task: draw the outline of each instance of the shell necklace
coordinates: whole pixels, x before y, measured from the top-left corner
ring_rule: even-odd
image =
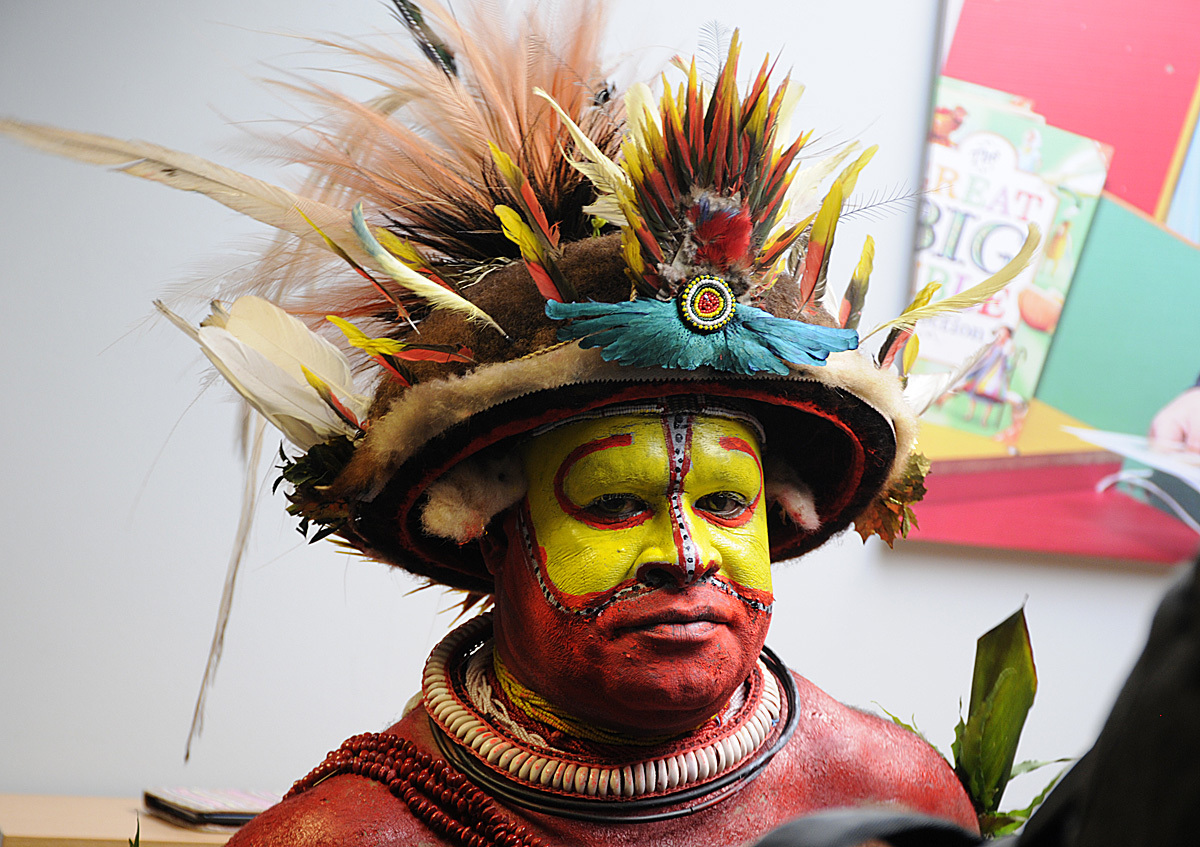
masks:
[[[434,650],[425,664],[422,688],[424,704],[435,730],[434,736],[446,757],[476,781],[522,806],[585,819],[608,819],[619,812],[621,817],[645,808],[656,808],[699,797],[706,806],[758,773],[791,734],[796,718],[795,688],[790,675],[768,649],[759,660],[746,683],[741,707],[726,709],[725,721],[660,745],[652,756],[645,747],[592,744],[588,753],[558,749],[540,734],[523,729],[484,685],[467,683],[469,665],[490,664],[490,654],[492,622],[490,614],[483,614],[454,629]],[[680,812],[695,811],[696,803]]]

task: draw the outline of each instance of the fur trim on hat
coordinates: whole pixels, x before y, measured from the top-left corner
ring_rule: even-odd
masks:
[[[768,461],[764,468],[764,494],[769,505],[778,505],[791,522],[808,532],[817,532],[821,524],[812,490],[809,486],[799,479],[791,467],[780,461]]]
[[[629,367],[603,361],[597,349],[582,349],[573,341],[519,359],[480,367],[464,375],[418,384],[394,398],[386,411],[375,423],[334,486],[332,496],[353,500],[372,500],[400,466],[446,430],[492,407],[533,392],[595,382],[698,381],[728,377],[705,368],[683,371]],[[787,380],[810,380],[847,391],[871,405],[894,425],[897,443],[897,459],[891,476],[898,476],[916,439],[917,419],[901,395],[899,383],[891,373],[879,371],[865,354],[854,351],[831,354],[826,364],[820,368],[797,367]],[[780,377],[764,376],[759,379],[780,381]]]
[[[515,450],[504,453],[475,456],[458,464],[429,486],[426,500],[421,510],[422,528],[430,534],[446,538],[461,545],[480,538],[493,517],[514,505],[525,495],[528,486],[521,464]]]

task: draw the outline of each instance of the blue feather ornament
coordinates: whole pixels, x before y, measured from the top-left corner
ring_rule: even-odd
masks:
[[[729,320],[718,331],[698,332],[682,322],[676,302],[647,298],[617,303],[546,301],[546,316],[556,320],[573,319],[557,331],[559,341],[579,340],[582,348],[600,347],[602,359],[626,365],[691,370],[704,366],[731,373],[748,374],[763,372],[786,376],[790,371],[788,364],[823,366],[829,353],[855,349],[859,344],[856,330],[827,327],[781,318],[755,307],[738,304]]]

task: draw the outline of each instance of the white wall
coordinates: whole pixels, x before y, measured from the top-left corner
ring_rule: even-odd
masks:
[[[413,580],[342,554],[328,543],[305,547],[276,497],[263,510],[241,582],[205,733],[184,766],[183,744],[208,646],[237,513],[240,474],[233,446],[234,408],[221,388],[201,392],[202,359],[181,334],[150,317],[152,297],[237,264],[265,235],[214,203],[0,142],[0,316],[3,374],[0,588],[0,792],[133,794],[152,783],[286,788],[347,735],[388,725],[414,690],[425,654],[451,623],[450,599],[433,590],[410,596]],[[1026,601],[1042,682],[1021,755],[1042,758],[1079,753],[1090,743],[1140,643],[1167,574],[1149,567],[907,544],[892,552],[851,535],[778,572],[778,613],[770,643],[793,664],[844,701],[914,716],[936,744],[948,749],[959,698],[967,696],[975,638]],[[0,115],[156,141],[285,181],[289,175],[238,157],[238,123],[297,113],[255,79],[322,64],[301,44],[270,33],[361,34],[394,27],[380,1],[296,4],[285,0],[209,0],[203,4],[9,0],[0,9]],[[743,28],[746,61],[783,47],[783,64],[809,86],[798,120],[839,141],[858,136],[883,147],[860,183],[862,193],[907,191],[917,187],[937,3],[854,0],[730,4],[713,0],[623,0],[614,8],[611,43],[617,51],[658,48],[639,68],[648,75],[673,51],[692,51],[700,25],[714,19]],[[899,310],[906,284],[913,209],[902,206],[884,219],[844,226],[834,279],[845,279],[866,231],[879,241],[870,322]],[[1018,782],[1012,801],[1033,793]]]

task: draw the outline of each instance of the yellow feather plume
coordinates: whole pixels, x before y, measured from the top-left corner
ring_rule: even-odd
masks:
[[[465,298],[415,272],[384,248],[370,231],[365,222],[361,202],[355,206],[351,216],[354,229],[361,245],[379,268],[396,282],[414,294],[424,299],[433,307],[457,312],[467,319],[486,323],[507,337],[503,330],[491,316]]]
[[[863,341],[882,330],[896,327],[910,329],[920,320],[949,312],[960,311],[981,304],[1002,289],[1028,265],[1039,245],[1041,238],[1040,228],[1030,222],[1027,238],[1021,250],[1000,271],[974,286],[956,295],[952,295],[930,304],[908,309],[898,317],[876,327],[864,336]]]

